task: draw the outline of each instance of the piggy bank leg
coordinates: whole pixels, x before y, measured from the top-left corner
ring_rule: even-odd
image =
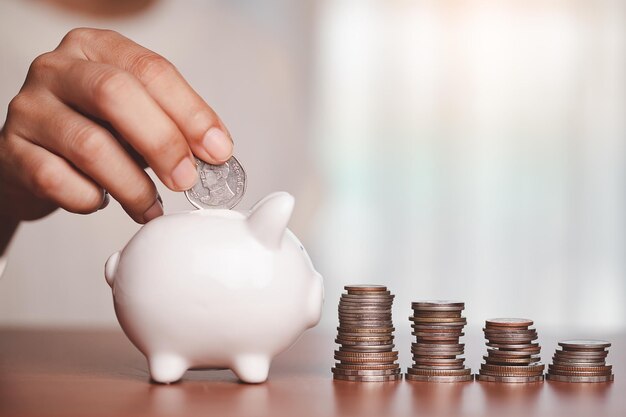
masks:
[[[187,363],[180,357],[172,354],[156,354],[148,359],[150,374],[153,380],[160,383],[170,383],[175,382],[182,378],[188,367]]]
[[[270,360],[267,356],[250,354],[244,354],[237,357],[234,362],[232,369],[241,381],[248,383],[261,383],[267,380],[270,364]]]

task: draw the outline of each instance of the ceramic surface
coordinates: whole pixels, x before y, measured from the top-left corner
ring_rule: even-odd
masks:
[[[315,270],[307,253],[297,238],[287,227],[294,205],[293,196],[281,192],[268,195],[247,212],[228,210],[199,210],[162,216],[149,222],[132,238],[123,250],[112,255],[105,265],[105,277],[112,289],[116,315],[127,336],[148,359],[151,377],[157,382],[168,383],[179,380],[188,368],[231,368],[243,382],[258,383],[266,380],[272,358],[293,344],[303,331],[319,323],[323,298],[322,277]]]

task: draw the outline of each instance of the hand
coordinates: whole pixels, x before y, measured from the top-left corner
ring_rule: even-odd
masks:
[[[55,50],[41,55],[33,61],[22,89],[9,105],[6,122],[0,134],[0,218],[11,218],[17,221],[43,217],[58,207],[77,213],[92,213],[106,204],[104,189],[120,203],[127,213],[138,223],[144,223],[162,214],[163,210],[154,184],[142,168],[143,160],[169,189],[180,191],[191,188],[197,179],[193,154],[210,163],[219,164],[231,157],[233,145],[227,130],[216,114],[189,85],[172,64],[165,59],[113,31],[81,28],[70,31]]]

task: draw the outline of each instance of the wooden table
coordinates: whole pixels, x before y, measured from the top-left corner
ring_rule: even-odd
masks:
[[[527,384],[504,384],[480,382],[449,384],[421,383],[404,381],[393,383],[355,383],[332,380],[329,369],[332,364],[333,335],[310,331],[290,350],[276,358],[267,383],[256,385],[240,384],[230,371],[188,371],[181,382],[169,386],[150,383],[144,358],[130,343],[120,331],[69,331],[0,329],[0,416],[197,416],[349,416],[430,416],[558,416],[626,416],[626,336],[613,336],[609,362],[614,363],[615,383],[591,384],[573,384],[550,382]],[[475,332],[466,337],[468,363],[474,367],[479,363],[484,345],[479,333]],[[398,341],[403,369],[409,364],[410,338]],[[548,361],[553,352],[554,343],[547,347],[545,342],[542,357]]]

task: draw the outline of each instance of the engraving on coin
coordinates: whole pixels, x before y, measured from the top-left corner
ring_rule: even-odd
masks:
[[[246,175],[243,168],[237,159],[233,156],[222,165],[211,165],[195,157],[199,180],[191,189],[184,192],[187,198],[191,204],[200,209],[231,209],[237,205],[245,193],[246,185]]]

